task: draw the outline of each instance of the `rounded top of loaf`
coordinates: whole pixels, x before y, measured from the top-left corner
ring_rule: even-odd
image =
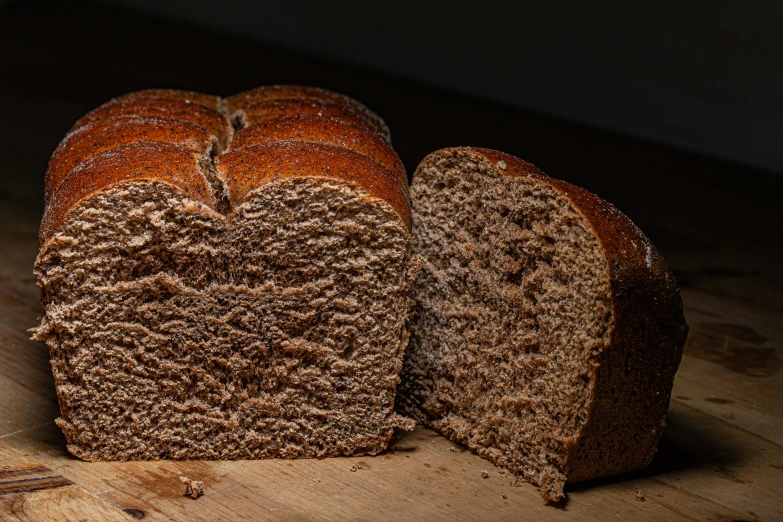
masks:
[[[217,138],[220,150],[224,150],[228,145],[233,130],[229,119],[223,114],[215,110],[196,103],[175,99],[127,95],[129,96],[114,99],[93,110],[77,121],[71,129],[71,132],[93,122],[110,118],[124,116],[149,117],[162,117],[182,120],[198,125]]]
[[[411,226],[410,207],[406,183],[400,181],[399,177],[368,157],[346,149],[326,144],[288,141],[255,145],[225,153],[217,158],[217,175],[226,185],[231,206],[235,209],[242,205],[252,191],[266,184],[288,179],[313,179],[330,180],[364,189],[370,196],[383,200],[394,209],[409,231]]]
[[[375,126],[349,107],[322,100],[291,98],[289,99],[279,99],[257,102],[237,111],[234,116],[243,126],[248,127],[280,118],[299,115],[308,115],[341,119],[364,129],[368,132],[376,134],[387,143],[390,142],[388,131]]]
[[[122,116],[93,121],[67,134],[52,155],[47,170],[45,182],[45,201],[48,201],[66,176],[80,163],[90,157],[114,148],[135,143],[148,142],[171,143],[207,156],[216,146],[216,138],[199,126],[183,120],[169,118],[151,117]]]
[[[179,189],[187,196],[214,209],[216,204],[211,188],[202,171],[201,158],[199,154],[175,145],[160,143],[135,143],[135,144],[114,148],[91,157],[78,165],[63,181],[48,203],[44,212],[39,238],[42,248],[60,227],[72,209],[89,197],[116,185],[128,182],[145,182],[169,184]]]
[[[365,155],[377,162],[407,183],[407,178],[404,167],[398,156],[391,146],[374,132],[369,132],[364,128],[340,118],[309,115],[297,115],[279,118],[250,126],[236,133],[232,140],[230,150],[236,150],[250,146],[273,142],[292,141],[319,143],[341,147]]]
[[[220,112],[224,112],[222,99],[218,96],[188,90],[166,89],[146,89],[144,90],[136,91],[119,96],[114,100],[129,100],[140,101],[156,99],[163,99],[179,101],[198,104],[213,110]]]
[[[239,119],[254,124],[239,133],[230,153],[220,156],[232,140],[233,126],[227,115],[228,100],[191,91],[156,89],[133,92],[109,101],[78,120],[52,156],[46,178],[46,209],[40,235],[42,245],[54,234],[73,207],[89,196],[120,183],[138,181],[169,183],[184,191],[186,195],[215,209],[217,200],[227,191],[233,202],[239,201],[252,189],[271,180],[264,166],[276,164],[284,177],[332,179],[362,188],[372,195],[390,203],[410,230],[410,209],[406,174],[402,162],[388,143],[388,129],[379,117],[355,100],[324,89],[294,86],[271,86],[252,90],[232,97]],[[219,179],[213,175],[216,164],[238,170],[237,175]],[[220,212],[231,211],[221,204]]]
[[[252,89],[226,98],[227,109],[231,114],[249,109],[254,104],[276,100],[293,99],[315,101],[327,106],[338,106],[343,108],[379,131],[384,138],[390,141],[390,132],[385,122],[378,115],[363,104],[354,99],[339,93],[316,87],[292,85],[272,85]]]

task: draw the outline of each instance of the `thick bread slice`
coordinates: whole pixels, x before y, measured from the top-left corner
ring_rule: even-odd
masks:
[[[415,253],[423,257],[423,268],[411,292],[416,304],[408,327],[412,337],[406,356],[398,401],[398,409],[539,486],[545,499],[562,499],[564,483],[621,473],[648,465],[663,431],[674,376],[688,331],[676,282],[656,248],[625,215],[593,194],[565,182],[550,178],[518,158],[486,149],[454,148],[431,153],[417,168],[411,188]]]
[[[217,204],[208,180],[204,173],[209,168],[209,157],[175,145],[154,142],[152,143],[134,143],[99,152],[83,161],[72,171],[65,178],[45,209],[39,236],[41,247],[45,248],[47,242],[55,232],[62,228],[63,222],[73,208],[91,196],[118,184],[141,181],[170,184],[188,197],[214,209]]]
[[[245,128],[235,134],[231,143],[230,151],[256,145],[274,142],[291,141],[319,143],[344,148],[364,155],[378,162],[386,169],[396,174],[407,185],[407,176],[403,165],[393,148],[376,134],[342,119],[331,117],[307,115],[299,115],[278,118],[270,121],[255,124]]]
[[[384,450],[396,427],[412,428],[412,421],[394,413],[394,401],[407,335],[404,325],[412,280],[410,214],[405,178],[363,154],[308,139],[301,141],[272,142],[245,147],[222,156],[169,143],[137,141],[105,150],[101,142],[92,140],[94,154],[63,146],[64,161],[76,164],[49,200],[42,225],[36,269],[45,314],[34,337],[48,343],[62,416],[59,420],[71,453],[85,460],[285,458],[372,454]],[[151,108],[172,101],[145,95]],[[147,111],[137,99],[137,112]]]
[[[45,181],[45,201],[47,202],[66,176],[82,161],[102,152],[121,146],[145,142],[156,142],[174,144],[206,156],[216,151],[217,139],[201,127],[186,121],[168,118],[150,117],[115,117],[102,120],[98,120],[83,126],[68,134],[62,141],[52,155],[47,169]]]
[[[274,85],[256,88],[227,98],[226,102],[227,110],[232,114],[242,111],[247,111],[251,106],[260,102],[288,100],[292,99],[307,100],[316,103],[320,102],[330,110],[335,106],[339,106],[349,113],[362,120],[378,131],[386,140],[390,142],[390,132],[385,122],[375,113],[363,104],[354,99],[339,93],[320,88],[314,87],[291,85]],[[310,112],[296,111],[305,114],[313,114]],[[322,114],[330,117],[334,114]]]
[[[172,98],[126,96],[113,99],[90,112],[76,122],[70,131],[74,131],[92,122],[120,116],[155,117],[162,117],[183,120],[200,126],[216,137],[221,151],[226,149],[233,133],[233,129],[229,120],[225,114],[199,104]]]

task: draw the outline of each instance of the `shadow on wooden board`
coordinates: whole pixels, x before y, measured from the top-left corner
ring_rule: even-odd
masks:
[[[742,447],[732,443],[703,424],[695,410],[670,409],[667,419],[667,426],[656,453],[650,465],[645,468],[620,475],[566,485],[566,494],[622,482],[651,477],[661,477],[672,474],[680,474],[684,471],[711,468],[717,468],[731,474],[730,466],[734,466],[743,462],[745,455]],[[674,441],[686,440],[699,441],[691,447],[686,448]],[[567,499],[560,504],[565,505]]]

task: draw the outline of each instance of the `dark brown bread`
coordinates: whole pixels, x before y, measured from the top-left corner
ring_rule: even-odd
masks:
[[[364,155],[378,162],[386,169],[396,174],[407,185],[405,169],[393,148],[375,133],[369,132],[364,128],[338,118],[321,116],[297,115],[254,124],[236,133],[231,144],[231,151],[250,146],[275,142],[290,141],[320,143],[350,150]]]
[[[165,183],[172,185],[189,197],[214,209],[217,205],[209,183],[204,174],[206,158],[202,155],[175,145],[160,143],[135,143],[130,145],[123,145],[99,152],[82,162],[64,179],[47,206],[42,221],[39,240],[42,248],[57,230],[70,211],[89,197],[122,183],[137,182]]]
[[[80,202],[79,194],[91,194],[114,182],[114,166],[79,170],[66,192],[52,206],[48,203],[70,172],[83,161],[108,150],[138,143],[170,143],[202,154],[199,167],[203,178],[213,185],[218,209],[225,194],[232,191],[230,179],[223,186],[214,176],[214,166],[208,165],[207,153],[218,156],[233,139],[234,133],[229,118],[209,107],[222,108],[232,102],[236,108],[243,103],[251,103],[250,115],[255,113],[252,107],[256,100],[265,99],[276,106],[274,113],[262,117],[260,122],[251,119],[240,133],[239,148],[268,142],[283,143],[275,149],[286,155],[293,148],[299,148],[306,158],[319,153],[327,169],[331,160],[339,166],[330,177],[346,176],[345,180],[389,202],[410,229],[410,214],[407,196],[407,177],[403,166],[393,148],[370,131],[364,116],[353,119],[316,117],[296,112],[305,107],[319,106],[319,99],[335,101],[336,114],[345,116],[363,106],[349,98],[323,89],[292,86],[272,86],[251,91],[223,100],[214,96],[188,91],[153,89],[130,93],[111,100],[79,120],[54,152],[46,175],[45,198],[47,205],[41,231],[41,245],[70,209]],[[255,161],[253,154],[229,154],[222,163],[243,163],[242,188],[252,180]],[[174,149],[160,147],[165,152],[160,161],[145,165],[145,170],[163,170]],[[122,163],[120,156],[120,168],[116,174],[123,179],[134,168],[135,162]],[[368,164],[364,159],[349,155],[344,158],[346,151],[355,151],[375,161],[380,165]],[[283,142],[319,143],[336,147],[306,147]],[[260,160],[269,161],[268,148],[253,148],[261,153]],[[75,190],[72,185],[89,185],[92,191]],[[389,177],[397,179],[399,186],[382,180]],[[322,169],[310,160],[309,166],[314,171]],[[356,170],[346,167],[352,160],[357,162]],[[140,147],[140,151],[153,151],[154,147]],[[308,98],[285,98],[290,95],[302,95]],[[387,128],[381,119],[378,128]],[[248,192],[234,189],[233,194]],[[121,150],[135,151],[132,146]]]
[[[292,121],[290,110],[277,113],[283,119],[247,129],[246,146],[221,155],[234,134],[221,99],[189,92],[152,90],[120,97],[84,117],[55,153],[46,182],[50,192],[42,224],[36,269],[45,313],[34,337],[48,343],[62,418],[58,419],[71,453],[85,460],[287,458],[374,454],[385,449],[396,428],[412,429],[412,421],[394,413],[394,400],[407,336],[404,326],[413,269],[410,264],[410,211],[404,170],[392,148],[370,131],[359,130],[342,121]]]
[[[371,196],[389,203],[409,230],[411,225],[410,210],[406,181],[369,158],[344,148],[319,143],[287,141],[246,147],[221,155],[217,160],[217,176],[226,183],[228,198],[233,206],[241,206],[251,192],[266,184],[292,178],[308,178],[338,181],[364,190]]]
[[[239,127],[243,127],[278,119],[282,117],[293,115],[307,115],[337,118],[363,128],[369,132],[375,133],[385,141],[390,141],[388,132],[372,124],[349,107],[322,100],[293,98],[289,99],[280,99],[258,102],[247,106],[235,112],[234,117]]]
[[[135,91],[119,97],[116,99],[129,100],[133,100],[137,102],[141,102],[156,99],[162,99],[180,101],[188,103],[195,103],[216,111],[226,113],[224,101],[218,96],[201,93],[193,91],[169,89],[146,89],[148,90]]]
[[[233,112],[252,104],[263,101],[290,98],[323,100],[353,107],[369,114],[374,114],[371,110],[356,100],[336,92],[317,87],[294,85],[272,85],[251,89],[229,97],[226,100],[229,111]]]
[[[342,94],[316,87],[289,85],[276,85],[256,88],[230,97],[226,99],[226,105],[229,112],[233,114],[239,111],[253,111],[252,106],[261,102],[266,102],[274,100],[308,100],[317,105],[321,105],[330,110],[336,106],[341,107],[344,111],[365,122],[377,130],[385,139],[390,140],[390,132],[384,121],[376,114],[360,102]],[[314,114],[305,110],[295,111],[304,114]],[[334,115],[324,113],[328,116]]]
[[[227,116],[218,111],[199,104],[174,98],[165,98],[145,96],[127,96],[111,100],[90,112],[75,123],[70,131],[74,131],[92,122],[122,116],[153,117],[159,117],[183,120],[198,125],[211,134],[217,137],[220,151],[227,148],[233,129]]]
[[[411,190],[414,226],[414,252],[424,257],[424,268],[411,293],[417,303],[409,326],[411,341],[405,362],[398,402],[400,409],[492,461],[539,485],[546,500],[562,499],[564,483],[621,473],[648,465],[663,431],[672,385],[687,334],[678,287],[664,260],[639,229],[613,206],[581,188],[548,177],[518,158],[487,149],[459,148],[438,151],[425,158],[416,171]]]
[[[183,120],[168,118],[146,117],[114,117],[89,123],[68,134],[53,153],[48,166],[45,181],[45,201],[47,202],[66,176],[80,163],[86,159],[111,149],[135,143],[154,142],[174,144],[206,156],[213,152],[217,144],[217,139],[201,127]]]

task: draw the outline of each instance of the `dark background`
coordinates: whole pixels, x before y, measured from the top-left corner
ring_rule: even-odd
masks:
[[[735,1],[657,0],[649,3],[620,0],[573,1],[491,0],[469,2],[450,0],[320,0],[103,0],[108,4],[122,5],[180,20],[188,20],[261,41],[533,110],[776,171],[783,171],[783,2],[778,0]]]
[[[113,96],[145,87],[175,87],[227,95],[263,84],[299,83],[333,88],[362,100],[389,122],[395,146],[411,174],[423,156],[443,146],[470,145],[500,149],[528,160],[549,174],[586,187],[615,204],[639,224],[674,264],[669,252],[689,252],[688,258],[720,271],[719,245],[732,244],[736,256],[779,258],[783,168],[781,82],[781,3],[654,3],[655,7],[611,2],[575,4],[485,2],[471,6],[442,2],[284,2],[107,0],[103,2],[0,1],[0,204],[19,204],[22,212],[41,215],[43,175],[49,155],[76,118]],[[700,230],[700,242],[680,240],[679,229]]]

